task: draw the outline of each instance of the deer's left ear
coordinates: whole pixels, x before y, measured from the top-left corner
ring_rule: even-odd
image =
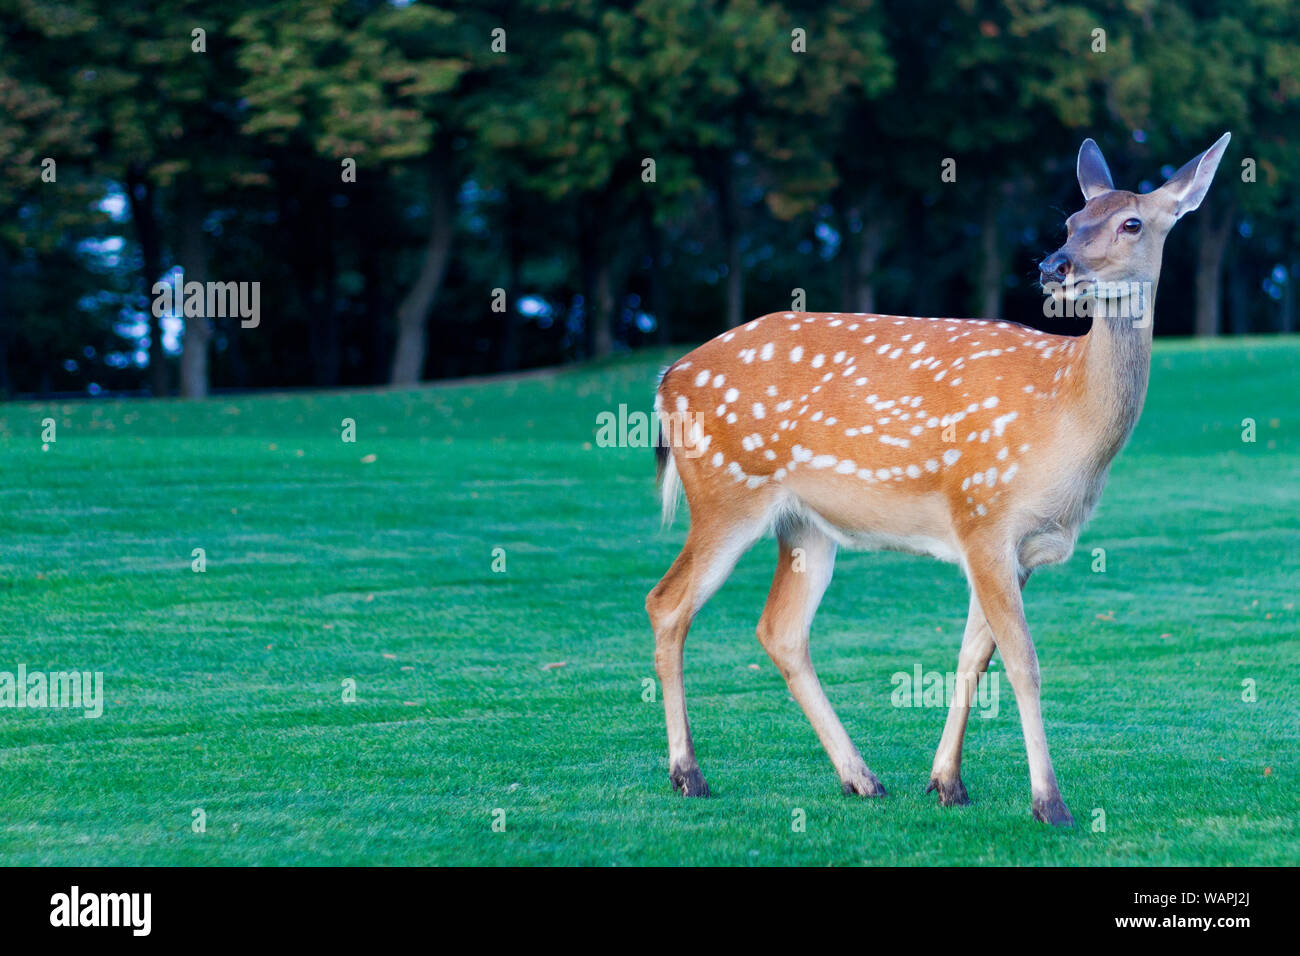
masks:
[[[1087,137],[1081,146],[1077,161],[1077,176],[1085,201],[1090,201],[1095,195],[1115,189],[1110,171],[1099,147],[1093,139]]]
[[[1230,140],[1231,133],[1225,133],[1214,145],[1179,169],[1158,191],[1165,194],[1173,204],[1175,220],[1198,208],[1203,201]]]

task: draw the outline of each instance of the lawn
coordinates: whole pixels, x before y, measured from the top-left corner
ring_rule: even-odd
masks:
[[[1070,562],[1037,573],[1025,594],[1042,663],[1045,724],[1063,794],[1079,825],[1057,832],[1032,822],[1026,761],[1015,703],[1006,681],[996,717],[972,717],[962,774],[974,804],[945,810],[923,792],[945,710],[894,707],[892,674],[953,669],[966,612],[966,587],[954,566],[897,554],[843,553],[813,631],[813,656],[833,705],[890,795],[880,801],[843,797],[830,762],[753,634],[776,556],[772,541],[756,546],[696,623],[686,646],[687,691],[699,759],[715,797],[688,801],[671,794],[644,596],[671,562],[685,534],[685,515],[661,532],[650,449],[597,447],[596,416],[621,404],[648,413],[657,369],[683,350],[648,353],[552,374],[409,390],[229,397],[195,403],[118,401],[0,405],[0,671],[101,670],[106,702],[97,720],[69,710],[0,709],[0,864],[1129,864],[1293,864],[1300,862],[1300,405],[1300,341],[1253,339],[1220,344],[1158,342],[1145,414]],[[1254,419],[1256,442],[1242,441],[1245,418]],[[355,443],[342,440],[344,419],[355,421]]]

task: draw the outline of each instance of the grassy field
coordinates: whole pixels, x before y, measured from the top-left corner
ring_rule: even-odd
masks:
[[[997,717],[971,720],[963,775],[974,805],[944,810],[922,794],[945,711],[892,706],[893,673],[953,669],[966,611],[966,588],[955,567],[903,555],[844,553],[813,630],[813,659],[845,725],[892,795],[876,802],[842,797],[832,766],[753,634],[776,554],[773,542],[759,544],[697,621],[686,647],[687,687],[700,762],[716,797],[688,802],[669,793],[662,705],[642,699],[654,666],[643,597],[676,555],[686,524],[660,532],[650,450],[595,447],[596,414],[622,404],[649,412],[656,370],[674,354],[652,353],[558,374],[406,391],[247,397],[194,403],[137,401],[0,406],[0,669],[103,671],[106,705],[98,720],[65,710],[0,709],[0,864],[1295,864],[1300,861],[1300,613],[1300,341],[1245,340],[1228,344],[1158,343],[1146,412],[1072,561],[1036,574],[1027,591],[1028,615],[1043,662],[1045,722],[1063,794],[1080,825],[1058,832],[1033,823],[1022,733],[1008,684]],[[1242,419],[1255,419],[1257,441],[1242,442]],[[1093,548],[1106,549],[1106,572],[1093,573]],[[57,423],[56,442],[41,441],[44,418]],[[205,549],[206,572],[192,570],[194,548]],[[347,418],[356,421],[356,442],[340,439]]]

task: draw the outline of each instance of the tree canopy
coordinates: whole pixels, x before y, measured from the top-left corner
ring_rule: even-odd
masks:
[[[1295,331],[1300,261],[1297,184],[1300,155],[1300,8],[1286,0],[1244,0],[1228,7],[1202,0],[957,0],[688,0],[433,0],[166,0],[150,5],[0,1],[0,393],[13,394],[132,392],[202,396],[210,389],[398,383],[559,363],[653,343],[698,341],[760,313],[793,307],[1004,317],[1066,332],[1083,330],[1044,318],[1032,264],[1060,237],[1064,216],[1080,206],[1073,159],[1085,135],[1101,142],[1121,188],[1147,189],[1229,129],[1234,137],[1217,186],[1192,227],[1170,238],[1157,334]],[[156,284],[180,277],[205,284],[259,284],[259,318],[157,308]]]

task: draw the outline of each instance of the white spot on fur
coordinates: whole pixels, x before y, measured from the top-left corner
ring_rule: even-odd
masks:
[[[995,419],[993,423],[994,435],[1001,436],[1006,426],[1018,418],[1018,412],[1012,411]]]

